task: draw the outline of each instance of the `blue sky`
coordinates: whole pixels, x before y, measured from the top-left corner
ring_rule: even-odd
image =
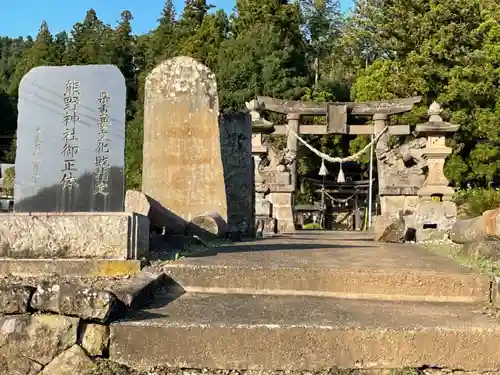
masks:
[[[53,34],[65,30],[69,31],[76,22],[81,21],[89,8],[94,8],[101,20],[110,25],[115,25],[119,19],[121,11],[125,9],[131,11],[134,17],[133,25],[135,34],[144,33],[154,28],[164,4],[164,0],[79,0],[75,1],[61,0],[15,0],[9,2],[8,6],[3,8],[0,14],[0,36],[6,36],[13,37],[30,35],[35,36],[42,20],[46,20]],[[233,9],[235,0],[211,0],[212,4],[229,12]],[[352,5],[352,0],[341,0],[342,9],[346,10]],[[175,0],[176,9],[179,13],[183,9],[184,0]]]

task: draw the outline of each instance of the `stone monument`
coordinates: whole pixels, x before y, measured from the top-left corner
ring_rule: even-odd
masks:
[[[249,113],[236,113],[221,115],[220,120],[220,137],[227,201],[228,218],[227,220],[229,233],[239,233],[245,237],[253,236],[254,218],[254,175],[252,153],[252,123]]]
[[[417,125],[416,130],[418,134],[427,136],[427,142],[426,146],[423,150],[422,155],[427,161],[428,171],[428,175],[422,187],[418,192],[419,202],[416,209],[414,226],[417,232],[417,240],[419,235],[419,231],[426,229],[432,229],[440,231],[446,231],[450,230],[456,220],[457,212],[456,205],[452,200],[454,193],[454,189],[449,185],[449,181],[444,174],[444,166],[446,157],[451,154],[452,149],[446,146],[445,142],[447,134],[451,134],[459,129],[459,125],[452,124],[444,121],[441,116],[442,108],[436,101],[429,108],[429,121],[423,124]]]
[[[16,159],[15,168],[15,213],[0,215],[0,274],[24,275],[43,274],[110,276],[134,273],[140,271],[140,259],[149,255],[149,221],[146,216],[123,212],[124,198],[125,80],[117,67],[109,65],[38,67],[26,74],[20,85]]]
[[[145,91],[144,142],[143,172],[142,191],[179,217],[187,221],[201,215],[216,213],[227,221],[228,217],[227,199],[221,150],[219,122],[219,106],[215,76],[208,68],[190,57],[177,57],[160,63],[147,77]]]
[[[125,80],[118,68],[109,64],[88,66],[40,67],[33,69],[23,77],[19,89],[16,170],[14,197],[15,201],[14,210],[18,212],[123,212],[124,191],[125,100],[126,96]]]

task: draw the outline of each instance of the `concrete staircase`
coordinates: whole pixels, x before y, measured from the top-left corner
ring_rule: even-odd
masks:
[[[293,235],[287,235],[225,247],[216,256],[184,259],[166,266],[165,271],[171,278],[170,288],[156,298],[149,308],[111,326],[110,359],[138,369],[145,369],[159,365],[187,368],[295,370],[315,370],[335,367],[381,369],[425,366],[476,371],[500,370],[500,325],[486,313],[490,300],[490,278],[462,268],[453,261],[433,254],[415,245],[381,245],[370,241],[363,234],[343,232],[301,232]]]

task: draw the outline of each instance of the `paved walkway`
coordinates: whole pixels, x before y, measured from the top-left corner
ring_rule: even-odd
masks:
[[[164,270],[190,292],[224,292],[241,293],[310,295],[349,298],[473,302],[489,300],[489,278],[463,268],[453,260],[434,254],[419,246],[410,244],[384,244],[373,242],[365,232],[330,232],[304,231],[295,233],[230,245],[220,248],[218,254],[212,256],[188,258],[169,264]]]
[[[479,371],[500,370],[500,326],[494,318],[483,313],[489,302],[490,278],[462,268],[452,260],[438,256],[416,245],[380,244],[371,241],[365,232],[304,232],[225,246],[216,255],[196,258],[187,258],[168,264],[164,269],[173,282],[167,293],[158,296],[149,308],[111,326],[112,341],[110,349],[110,359],[142,369],[157,365],[191,368],[286,370],[318,370],[336,367],[370,369],[385,369],[423,366]]]

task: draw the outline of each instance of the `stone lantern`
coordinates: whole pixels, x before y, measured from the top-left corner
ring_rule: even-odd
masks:
[[[429,117],[429,121],[423,124],[417,125],[416,130],[419,135],[427,136],[427,142],[426,146],[423,150],[422,155],[427,161],[428,171],[428,175],[423,185],[418,192],[419,200],[416,210],[416,221],[417,239],[419,230],[428,229],[436,229],[440,231],[448,231],[456,220],[456,206],[452,199],[455,191],[453,187],[449,186],[449,182],[444,173],[445,158],[451,154],[452,149],[446,146],[445,142],[447,134],[450,135],[459,129],[459,125],[452,124],[444,121],[441,116],[442,108],[436,101],[429,108],[428,113]]]

